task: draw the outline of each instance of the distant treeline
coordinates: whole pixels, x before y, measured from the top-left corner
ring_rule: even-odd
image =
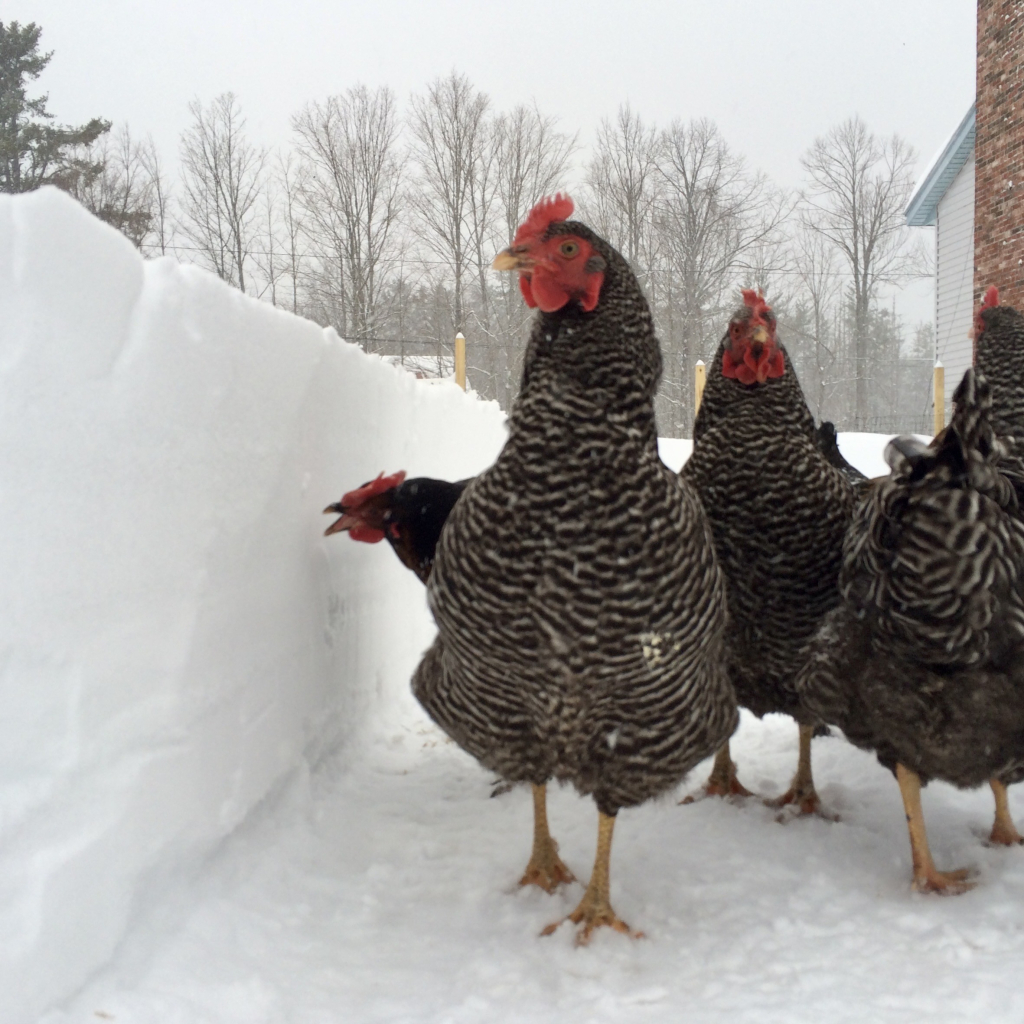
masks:
[[[98,118],[79,128],[54,126],[44,98],[28,99],[26,81],[39,77],[52,55],[39,53],[39,26],[0,25],[0,191],[20,191],[55,183],[126,234],[147,256],[165,254],[202,264],[242,291],[335,328],[340,335],[428,375],[450,373],[454,335],[460,329],[468,339],[469,385],[508,408],[517,391],[530,315],[511,276],[491,273],[490,264],[538,197],[561,189],[575,197],[578,215],[618,247],[634,266],[652,303],[665,355],[665,374],[657,406],[662,435],[689,436],[693,415],[693,366],[711,359],[743,286],[761,288],[771,303],[814,414],[844,429],[929,431],[933,342],[931,323],[908,328],[879,301],[879,290],[929,273],[928,260],[904,227],[903,212],[913,186],[914,153],[901,138],[878,139],[854,116],[816,140],[802,158],[805,182],[795,194],[779,188],[732,150],[708,118],[679,119],[659,130],[626,105],[598,126],[589,158],[581,162],[579,139],[531,104],[497,112],[463,74],[440,77],[401,109],[392,90],[356,85],[341,94],[310,103],[292,117],[293,147],[272,152],[250,141],[240,103],[231,93],[189,106],[190,123],[179,141],[179,174],[171,181],[152,141]]]

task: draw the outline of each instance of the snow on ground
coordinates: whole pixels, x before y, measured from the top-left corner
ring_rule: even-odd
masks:
[[[992,797],[932,784],[923,798],[938,865],[974,867],[979,888],[955,900],[913,896],[903,814],[895,782],[872,758],[831,736],[814,742],[819,790],[840,821],[794,820],[753,799],[679,806],[674,798],[621,813],[611,866],[615,907],[646,939],[599,932],[590,948],[575,949],[568,927],[543,940],[539,930],[574,906],[582,886],[552,896],[515,887],[530,850],[531,802],[525,789],[491,799],[491,778],[430,725],[408,692],[409,672],[432,633],[422,587],[386,548],[321,537],[323,504],[383,469],[456,477],[485,466],[502,442],[500,413],[446,385],[427,387],[308,324],[247,300],[200,271],[161,261],[143,264],[125,242],[61,196],[47,192],[0,201],[0,544],[4,609],[0,627],[0,922],[0,1019],[6,1024],[258,1024],[592,1022],[1019,1022],[1024,1011],[1016,975],[1024,947],[1024,851],[985,848]],[[783,791],[796,763],[796,728],[789,719],[744,717],[733,747],[745,784],[765,796]],[[586,880],[593,855],[597,816],[591,802],[556,788],[549,813],[565,861]],[[884,471],[883,438],[840,434],[843,453],[871,476]],[[663,458],[677,468],[690,442],[663,441]],[[705,763],[676,796],[703,781]]]
[[[369,750],[359,765],[295,777],[287,792],[255,814],[181,894],[150,907],[110,969],[45,1024],[96,1024],[97,1016],[133,1024],[450,1024],[689,1021],[695,1024],[764,1024],[896,1022],[1019,1022],[1024,1014],[1024,996],[1017,979],[1024,948],[1024,851],[984,848],[991,798],[934,784],[923,795],[939,866],[969,865],[978,869],[979,889],[955,900],[911,895],[909,850],[897,786],[872,758],[833,737],[814,741],[821,796],[842,819],[775,821],[775,813],[756,800],[677,805],[674,798],[620,813],[612,862],[613,901],[624,919],[647,933],[642,941],[600,931],[589,948],[576,949],[568,928],[541,939],[541,928],[571,910],[583,889],[578,884],[555,896],[514,886],[530,852],[531,805],[525,789],[491,800],[487,774],[413,715],[404,733]],[[780,794],[796,763],[796,729],[779,715],[758,723],[746,714],[733,749],[746,784],[765,794]],[[565,789],[552,791],[550,817],[564,860],[585,880],[593,857],[596,816],[592,803]],[[693,775],[694,786],[710,767],[705,763]]]

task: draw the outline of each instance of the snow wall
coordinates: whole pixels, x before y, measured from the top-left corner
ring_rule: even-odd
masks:
[[[205,271],[166,259],[144,261],[126,240],[55,189],[0,198],[0,903],[0,1021],[21,1024],[72,992],[110,957],[137,909],[155,888],[188,874],[282,779],[329,754],[357,750],[366,731],[409,728],[409,674],[433,633],[422,586],[385,547],[323,537],[323,506],[384,469],[458,479],[491,463],[505,438],[503,413],[446,383],[427,385],[312,324],[241,295]]]

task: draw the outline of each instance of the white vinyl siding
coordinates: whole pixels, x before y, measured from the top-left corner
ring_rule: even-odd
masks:
[[[972,343],[967,336],[972,324],[973,307],[975,166],[974,150],[938,203],[936,222],[936,330],[937,354],[945,368],[946,408],[946,422],[949,422],[949,404],[952,393],[972,361]]]

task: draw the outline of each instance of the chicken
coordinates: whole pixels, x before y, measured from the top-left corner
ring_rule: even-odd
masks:
[[[495,269],[517,272],[526,304],[539,309],[527,347],[522,388],[510,417],[510,436],[494,466],[470,482],[444,528],[427,590],[439,632],[413,677],[413,691],[433,719],[463,748],[502,778],[541,785],[554,777],[595,798],[599,819],[597,854],[590,884],[569,920],[578,925],[577,942],[585,943],[600,925],[635,935],[615,913],[610,900],[610,851],[617,812],[672,789],[697,762],[722,745],[738,723],[735,702],[724,668],[725,593],[706,520],[694,490],[667,469],[658,456],[653,403],[662,365],[650,311],[634,274],[619,252],[581,223],[569,220],[573,201],[560,195],[535,206],[507,249],[494,260]]]
[[[992,391],[992,409],[990,421],[994,432],[1008,450],[1002,464],[1007,466],[1024,458],[1024,317],[1013,307],[1000,305],[998,289],[992,286],[987,289],[981,306],[975,316],[971,336],[974,342],[975,365],[984,375]],[[1009,813],[1005,785],[997,780],[993,785],[996,804],[995,820],[988,840],[993,844],[1010,845],[1024,842]],[[1016,465],[1010,479],[1017,481],[1022,478],[1021,467]],[[1024,489],[1018,491],[1018,502],[1024,502]]]
[[[469,481],[450,482],[428,478],[405,479],[404,470],[387,477],[382,473],[376,478],[345,494],[340,501],[328,506],[324,514],[340,514],[340,518],[325,530],[325,537],[345,530],[355,540],[374,544],[386,538],[403,564],[426,583],[434,560],[437,543],[448,515]]]
[[[428,478],[405,479],[404,470],[387,477],[382,473],[375,479],[344,495],[340,502],[328,506],[323,512],[342,516],[325,531],[325,537],[345,530],[355,540],[374,544],[386,538],[404,565],[426,583],[433,565],[437,544],[447,518],[469,481],[450,482]],[[575,882],[575,877],[558,855],[558,845],[550,834],[546,803],[546,785],[533,784],[534,832],[532,855],[519,885],[535,885],[552,894],[561,884]],[[492,796],[503,790],[504,786],[494,788]]]
[[[794,804],[804,814],[821,810],[813,781],[810,753],[815,722],[800,707],[793,682],[802,662],[801,652],[827,611],[839,602],[838,583],[843,537],[852,517],[856,497],[848,477],[831,465],[819,447],[819,436],[789,358],[776,336],[776,317],[762,297],[749,290],[743,292],[743,304],[734,314],[712,364],[694,430],[694,450],[680,475],[697,489],[709,519],[718,557],[726,578],[730,618],[726,645],[729,675],[739,703],[759,716],[776,711],[794,716],[799,724],[799,759],[796,777],[778,805]],[[746,794],[726,746],[719,753],[705,792],[710,795]]]
[[[911,437],[895,438],[885,450],[892,474],[876,482],[858,510],[844,547],[840,604],[826,618],[809,648],[810,657],[797,682],[804,706],[823,721],[840,726],[850,741],[875,754],[897,777],[906,810],[913,863],[913,887],[920,891],[954,894],[971,887],[966,871],[938,872],[930,855],[920,804],[920,786],[935,777],[965,788],[988,782],[1005,810],[1005,784],[1024,772],[1024,534],[1014,484],[1001,467],[1002,447],[993,434],[991,393],[983,374],[970,368],[956,390],[951,424],[927,447]]]
[[[998,290],[993,286],[986,291],[983,303],[975,317],[973,333],[975,348],[975,366],[986,376],[992,395],[991,426],[997,437],[1005,442],[1012,437],[1015,451],[1024,451],[1024,317],[1013,307],[1000,305]]]

